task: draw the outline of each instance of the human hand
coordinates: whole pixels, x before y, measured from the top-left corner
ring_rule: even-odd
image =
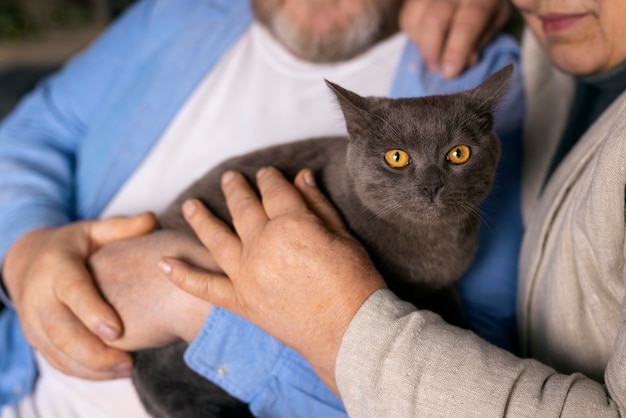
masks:
[[[132,361],[128,353],[107,346],[103,341],[113,341],[122,334],[122,325],[116,313],[102,298],[92,279],[86,263],[89,256],[107,243],[147,233],[155,227],[154,214],[144,214],[125,218],[119,217],[98,221],[80,221],[62,227],[37,229],[24,235],[12,245],[6,256],[3,268],[4,282],[20,319],[23,331],[29,341],[54,367],[67,374],[88,379],[97,380],[130,376]]]
[[[273,168],[260,170],[257,180],[262,202],[257,197],[242,175],[231,172],[224,175],[222,186],[237,234],[216,218],[197,201],[187,201],[183,208],[187,220],[228,277],[192,268],[178,260],[170,258],[163,259],[160,266],[173,282],[185,290],[248,319],[302,354],[312,365],[324,381],[335,391],[334,369],[337,353],[344,333],[352,318],[366,299],[376,290],[385,287],[385,283],[374,267],[365,250],[348,232],[339,215],[314,184],[312,173],[308,171],[301,172],[294,181],[296,189]]]
[[[89,266],[95,281],[105,298],[116,311],[122,320],[124,329],[123,335],[114,341],[106,342],[111,346],[129,351],[162,346],[180,339],[190,342],[200,330],[211,308],[210,304],[178,288],[156,271],[154,267],[164,255],[173,255],[205,270],[220,271],[205,248],[195,238],[173,230],[159,230],[149,234],[130,239],[117,241],[107,244],[90,257]]]
[[[400,26],[419,47],[430,71],[440,71],[445,78],[453,78],[459,75],[464,68],[474,64],[478,61],[480,51],[498,31],[503,28],[511,13],[511,6],[508,1],[502,0],[406,0],[400,15]]]

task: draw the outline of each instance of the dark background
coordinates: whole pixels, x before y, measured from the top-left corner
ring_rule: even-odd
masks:
[[[83,48],[100,33],[104,27],[130,4],[133,0],[0,0],[0,120],[6,116],[24,94],[31,90],[42,77],[59,68],[69,57]]]

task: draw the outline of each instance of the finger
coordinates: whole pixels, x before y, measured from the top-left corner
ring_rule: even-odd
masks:
[[[55,295],[83,324],[95,334],[107,341],[114,341],[122,335],[122,323],[115,311],[105,301],[93,281],[89,272],[80,259],[78,262],[63,262],[58,266],[60,279],[55,282],[54,289]]]
[[[406,33],[413,42],[419,46],[421,46],[421,41],[420,32],[422,20],[426,15],[430,1],[431,0],[406,0],[401,9],[399,16],[399,25],[402,31]]]
[[[257,186],[261,195],[264,209],[270,219],[292,212],[302,212],[309,211],[306,203],[300,194],[288,180],[276,169],[272,167],[267,167],[260,170],[257,174]]]
[[[40,322],[42,329],[42,333],[46,337],[41,339],[43,346],[38,348],[53,366],[67,374],[93,380],[98,380],[127,377],[131,374],[132,358],[127,352],[108,347],[104,344],[87,329],[83,325],[68,309],[62,308],[46,312],[40,316]]]
[[[436,71],[440,69],[442,53],[455,10],[455,6],[451,2],[445,1],[427,1],[423,0],[419,1],[414,0],[406,3],[403,8],[400,17],[400,26],[419,47],[422,55],[430,71]]]
[[[294,185],[301,194],[309,209],[318,216],[331,231],[336,232],[346,232],[346,227],[341,216],[333,205],[319,189],[316,185],[314,174],[311,170],[306,169],[299,172],[294,181]]]
[[[236,294],[231,280],[221,274],[194,268],[187,264],[179,260],[173,258],[165,257],[159,261],[159,269],[179,288],[195,296],[211,303],[240,314],[236,300]]]
[[[150,212],[146,212],[138,215],[127,217],[114,217],[96,221],[89,221],[85,223],[86,230],[94,251],[104,245],[116,240],[132,238],[138,236],[151,232],[156,226],[156,218],[154,214]]]
[[[505,4],[494,9],[492,4],[480,1],[475,1],[461,4],[454,17],[441,57],[441,72],[444,77],[451,78],[458,76],[466,66],[472,65],[472,61],[495,33],[504,23],[508,17],[508,8]]]
[[[242,242],[245,242],[249,237],[258,235],[258,231],[267,223],[268,219],[262,204],[259,198],[243,175],[238,172],[231,171],[225,173],[222,178],[222,189],[226,200],[227,206],[232,217],[234,227]]]
[[[491,12],[477,3],[462,4],[457,10],[452,21],[449,33],[443,49],[441,61],[441,71],[443,76],[447,78],[452,78],[459,74],[467,64],[469,56],[475,49],[477,45],[477,41],[482,33],[484,28],[491,17]]]
[[[228,274],[238,267],[238,262],[241,252],[241,241],[226,224],[216,217],[198,200],[192,199],[187,201],[183,205],[183,213],[186,219],[204,246],[208,249],[214,260],[219,266],[224,271]]]

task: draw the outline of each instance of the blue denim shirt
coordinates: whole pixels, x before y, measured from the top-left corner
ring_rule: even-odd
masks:
[[[79,219],[96,218],[125,181],[139,165],[194,89],[230,46],[244,33],[253,20],[248,0],[147,0],[138,2],[109,28],[95,43],[38,86],[0,126],[0,261],[17,238],[35,228],[60,225]],[[346,416],[340,400],[328,390],[300,356],[242,318],[216,307],[212,310],[199,336],[190,346],[185,357],[191,367],[249,404],[255,414],[265,416]],[[502,142],[503,154],[495,186],[482,210],[488,225],[481,229],[480,247],[475,263],[460,283],[462,298],[471,322],[481,336],[505,348],[514,348],[517,256],[522,233],[520,209],[521,129],[524,112],[519,71],[508,98],[497,115],[497,130]],[[508,63],[519,63],[519,46],[509,37],[499,37],[485,50],[480,62],[453,81],[427,72],[418,50],[408,43],[389,94],[392,98],[446,93],[474,87],[488,75]],[[31,349],[21,332],[17,318],[6,295],[0,294],[7,306],[0,314],[0,405],[15,403],[31,390],[37,374]]]

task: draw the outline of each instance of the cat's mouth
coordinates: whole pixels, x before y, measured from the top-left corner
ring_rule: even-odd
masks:
[[[446,218],[446,210],[437,202],[422,202],[418,205],[408,205],[403,208],[405,209],[398,214],[412,222],[417,222],[421,223],[434,224],[441,223]]]
[[[434,224],[449,223],[457,220],[467,218],[469,210],[463,206],[446,204],[442,199],[436,199],[433,202],[428,199],[420,199],[414,204],[405,206],[402,214],[412,222],[418,222],[426,224]]]

